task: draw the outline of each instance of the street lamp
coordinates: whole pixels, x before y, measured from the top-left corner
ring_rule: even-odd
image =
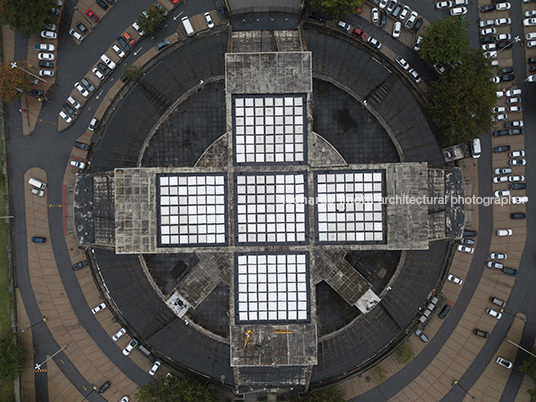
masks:
[[[17,68],[29,74],[46,83],[47,81],[41,78],[35,74],[22,68],[17,65],[17,62],[12,62],[11,64],[11,68]]]
[[[506,340],[510,343],[517,347],[518,349],[522,350],[527,353],[534,357],[536,357],[536,355],[528,350],[524,348],[516,343],[507,338]]]
[[[46,322],[47,318],[46,316],[43,316],[41,320],[34,324],[29,326],[30,327],[25,328],[21,330],[21,333],[23,333],[27,331],[36,325],[37,325],[42,322]]]
[[[519,317],[515,314],[505,311],[504,308],[501,308],[500,311],[501,313],[505,313],[510,315],[521,320],[525,322],[527,321],[527,319],[522,317]]]
[[[36,363],[35,366],[35,370],[39,370],[41,367],[43,365],[49,360],[53,358],[55,356],[62,351],[67,348],[68,344],[57,351],[52,355],[47,358],[46,360],[41,363]]]
[[[453,380],[452,384],[453,386],[456,385],[461,388],[464,392],[474,400],[478,399],[472,395],[463,387],[461,385],[458,380]]]
[[[504,47],[503,48],[498,50],[498,53],[503,50],[510,48],[510,45],[515,42],[516,43],[522,42],[520,36],[516,36]]]

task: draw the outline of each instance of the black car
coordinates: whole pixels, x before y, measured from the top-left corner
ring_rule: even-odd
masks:
[[[35,236],[31,238],[31,241],[35,243],[46,243],[46,239],[45,237]]]
[[[102,0],[96,0],[96,2],[99,6],[105,10],[108,10],[109,6]]]
[[[513,67],[505,67],[498,70],[498,74],[500,75],[512,73],[513,71]]]
[[[415,24],[412,28],[413,31],[416,32],[420,29],[423,24],[424,21],[423,18],[419,18],[415,23]]]
[[[535,72],[536,70],[536,65],[533,65],[529,66],[529,72]]]
[[[80,261],[80,262],[73,265],[72,266],[72,270],[75,271],[76,271],[85,267],[86,265],[87,267],[87,261],[83,260],[84,261]]]
[[[442,319],[446,318],[452,308],[451,305],[447,304],[446,304],[445,305],[438,315],[439,320],[440,319]]]
[[[502,270],[502,272],[508,275],[514,276],[518,276],[519,272],[517,269],[510,268],[506,267],[503,267]]]
[[[129,78],[125,75],[123,75],[120,77],[120,81],[122,82],[126,82],[128,79]]]
[[[130,49],[130,47],[123,37],[119,36],[117,39],[118,42],[125,51],[126,52],[128,52]]]
[[[93,92],[95,89],[95,88],[91,82],[85,78],[82,78],[80,82],[89,92]]]
[[[526,189],[526,184],[524,183],[509,183],[509,189],[512,190],[522,190]]]
[[[533,64],[536,63],[536,57],[531,57],[527,59],[527,61],[529,64]]]
[[[113,5],[114,4],[114,0],[106,0],[106,1],[109,5]]]
[[[502,82],[506,82],[515,80],[515,75],[511,74],[507,74],[500,77],[500,78]]]
[[[106,75],[110,74],[111,72],[110,68],[105,64],[101,62],[100,61],[97,65],[98,69],[99,69]]]
[[[320,22],[324,22],[326,21],[325,17],[324,17],[319,13],[314,11],[309,13],[309,18],[310,18],[314,19]]]
[[[74,147],[78,148],[85,151],[89,151],[90,147],[90,145],[82,142],[76,141],[74,143]]]
[[[111,384],[110,381],[106,381],[97,391],[99,395],[101,395],[109,388]]]
[[[89,32],[87,28],[80,22],[76,22],[76,26],[82,33],[87,34]]]
[[[170,45],[170,44],[169,40],[166,39],[156,44],[156,47],[158,51],[159,51]]]
[[[483,6],[479,10],[483,13],[494,11],[496,8],[496,6],[492,4],[488,4]]]
[[[495,137],[501,136],[510,135],[508,129],[503,129],[499,130],[493,131],[492,135]]]
[[[501,41],[497,43],[497,48],[500,50],[507,48],[512,48],[513,46],[513,42],[503,41]]]
[[[38,62],[38,66],[42,68],[47,68],[52,69],[54,68],[54,64],[53,62],[41,60],[41,61]]]
[[[478,232],[475,230],[464,229],[463,234],[464,237],[476,237],[478,236]]]
[[[518,135],[526,133],[524,128],[513,128],[508,130],[509,131],[509,135]]]
[[[480,40],[481,44],[495,43],[495,36],[491,35],[493,36],[489,36],[481,37]]]
[[[39,98],[44,96],[44,92],[41,90],[33,89],[29,91],[29,95],[35,97]]]
[[[476,328],[473,330],[473,334],[482,338],[487,339],[489,337],[489,333],[487,331],[483,331]]]
[[[519,213],[511,213],[510,216],[511,219],[524,219],[526,218],[526,214],[521,212],[517,212]]]
[[[384,28],[386,26],[387,20],[387,14],[384,12],[383,12],[380,17],[380,22],[379,26],[380,28]]]
[[[168,14],[167,10],[157,1],[158,2],[155,2],[156,9],[157,7],[165,18]]]
[[[71,117],[75,117],[77,116],[77,112],[67,103],[63,103],[62,106],[68,113]]]
[[[497,153],[506,152],[510,151],[511,147],[508,145],[501,145],[503,146],[498,146],[493,148],[493,152]]]

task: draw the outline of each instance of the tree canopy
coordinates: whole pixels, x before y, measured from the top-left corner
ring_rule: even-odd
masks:
[[[31,77],[24,71],[19,68],[12,68],[11,63],[4,64],[0,64],[0,100],[7,103],[19,98],[27,92],[30,86]],[[17,62],[18,66],[24,69],[28,68],[25,63]]]
[[[150,34],[155,31],[158,26],[164,19],[163,11],[159,7],[158,9],[155,5],[151,5],[145,9],[138,19],[139,25],[141,30],[146,34]]]
[[[132,64],[125,64],[123,68],[123,73],[127,80],[136,80],[142,76],[143,72],[143,68],[139,66]]]
[[[338,389],[333,386],[331,387],[311,392],[299,398],[298,402],[344,402],[345,400],[344,395],[345,397],[344,391]]]
[[[532,356],[529,356],[521,365],[519,368],[519,371],[524,373],[536,383],[536,358]],[[528,392],[531,396],[531,400],[535,400],[536,398],[536,389],[529,389]],[[536,353],[536,349],[531,352]]]
[[[15,344],[15,334],[8,332],[0,339],[0,381],[13,381],[20,375],[25,365],[25,355],[23,347],[21,344]]]
[[[8,25],[12,29],[24,37],[28,37],[41,31],[43,26],[54,21],[54,15],[50,12],[54,5],[48,0],[0,0],[0,23]]]
[[[467,29],[469,24],[464,19],[458,18],[453,18],[448,16],[431,22],[425,29],[420,47],[420,53],[423,58],[432,64],[439,63],[445,65],[458,62],[462,59],[469,49],[470,45]]]
[[[361,7],[364,1],[365,0],[310,0],[310,8],[319,12],[326,17],[332,19],[339,18],[343,16],[357,13],[357,9]]]
[[[173,402],[177,401],[186,402],[212,402],[218,400],[216,393],[205,385],[186,375],[179,377],[173,375],[158,378],[151,381],[146,385],[138,388],[137,399],[142,402]]]
[[[453,64],[446,74],[432,84],[431,89],[430,103],[428,110],[434,122],[442,133],[444,146],[461,142],[470,141],[491,129],[491,123],[492,109],[496,101],[496,85],[489,80],[493,75],[489,59],[485,58],[481,49],[467,51],[462,57],[460,63]]]

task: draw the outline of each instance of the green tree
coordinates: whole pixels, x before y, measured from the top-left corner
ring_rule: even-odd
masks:
[[[405,342],[399,346],[394,352],[396,359],[398,363],[406,365],[410,363],[413,359],[415,355],[413,350],[411,346],[408,342]]]
[[[519,371],[525,373],[531,379],[536,383],[536,357],[530,356],[519,366]],[[531,400],[536,400],[536,389],[529,389],[528,392],[531,397]],[[536,353],[536,349],[531,352]]]
[[[164,19],[163,10],[162,10],[154,5],[151,5],[145,9],[138,19],[139,25],[141,30],[146,34],[150,34],[155,31],[158,26]]]
[[[146,385],[138,388],[136,396],[139,401],[144,402],[173,402],[177,401],[186,402],[210,402],[217,401],[218,397],[214,390],[207,388],[206,384],[201,383],[194,379],[186,375],[179,377],[173,375],[158,378],[151,381]]]
[[[420,47],[420,53],[423,58],[432,64],[439,63],[445,65],[458,62],[463,58],[470,48],[470,44],[467,30],[469,25],[467,21],[460,18],[444,17],[430,23],[425,29]]]
[[[25,354],[23,346],[20,344],[15,344],[15,333],[7,332],[0,340],[0,380],[5,381],[12,381],[19,377],[25,365]]]
[[[319,390],[313,391],[303,396],[298,399],[299,402],[345,402],[345,396],[344,391],[337,389],[333,386]]]
[[[445,75],[431,85],[430,103],[428,110],[432,119],[441,132],[443,145],[445,146],[474,139],[491,129],[492,108],[496,101],[496,84],[490,81],[493,75],[489,59],[485,58],[481,49],[476,49],[468,52],[463,56],[461,62],[453,65]]]
[[[342,17],[348,15],[357,13],[357,9],[361,7],[364,1],[365,0],[310,0],[310,8],[319,12],[326,17],[330,19],[334,19]]]
[[[53,5],[49,0],[0,0],[0,23],[7,25],[21,35],[27,37],[40,32],[45,24],[54,22],[54,15],[50,12]]]
[[[9,62],[8,64],[0,64],[0,100],[7,103],[19,98],[27,92],[30,86],[31,76],[19,68],[13,68]],[[16,65],[26,70],[28,68],[26,64],[18,61]]]
[[[125,64],[123,68],[123,74],[127,79],[128,80],[136,80],[142,76],[143,72],[143,68],[139,66],[132,64]]]

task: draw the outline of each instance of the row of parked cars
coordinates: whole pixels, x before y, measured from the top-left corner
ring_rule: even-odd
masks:
[[[53,53],[56,49],[55,45],[49,44],[37,44],[35,47],[38,52],[38,57],[39,77],[54,77],[54,65],[55,55]],[[56,24],[51,23],[45,25],[40,33],[40,38],[47,40],[57,40],[57,28]],[[63,4],[61,0],[52,0],[54,7],[51,8],[51,13],[57,17],[61,14],[61,8]]]
[[[395,21],[393,29],[393,37],[395,31],[400,32],[402,26],[402,22],[404,22],[404,28],[411,29],[416,33],[422,26],[425,20],[421,17],[418,17],[418,12],[410,10],[409,6],[395,0],[372,0],[373,5],[375,6],[372,10],[372,22],[376,22],[379,23],[380,28],[385,28],[387,21],[387,16],[391,16]]]

